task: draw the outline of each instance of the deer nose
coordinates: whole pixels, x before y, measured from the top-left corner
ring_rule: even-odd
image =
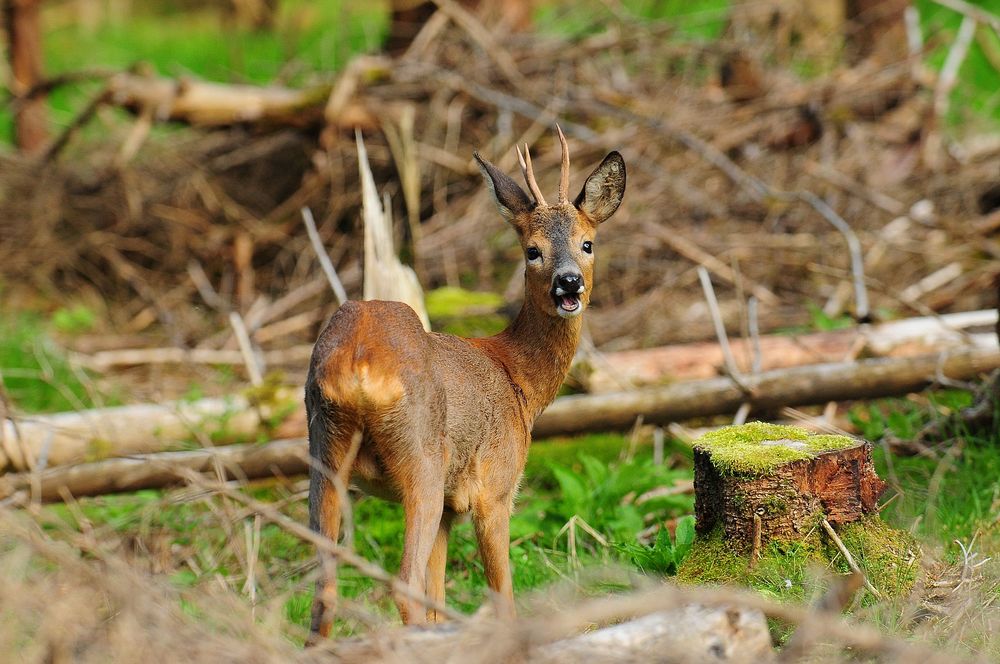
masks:
[[[556,290],[558,295],[560,289],[567,294],[574,294],[581,293],[584,289],[583,277],[579,274],[573,273],[559,275],[556,278]]]

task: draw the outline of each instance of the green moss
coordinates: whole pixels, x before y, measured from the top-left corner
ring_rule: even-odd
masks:
[[[442,287],[427,293],[425,299],[426,308],[434,330],[466,337],[477,337],[495,334],[506,327],[508,321],[496,311],[503,305],[502,297],[496,293],[471,291],[456,287]]]
[[[433,319],[455,317],[499,308],[503,303],[502,297],[496,293],[471,291],[456,287],[443,287],[431,291],[426,294],[425,300],[428,316]]]
[[[851,447],[859,441],[847,436],[822,434],[818,435],[798,427],[758,422],[751,422],[741,425],[727,426],[706,434],[695,441],[694,445],[710,454],[713,464],[721,472],[728,474],[746,473],[753,474],[764,474],[776,467],[789,462],[811,458],[822,452]]]
[[[862,520],[843,526],[838,533],[845,546],[855,559],[871,583],[884,595],[890,597],[904,595],[914,586],[919,568],[919,548],[913,536],[907,531],[893,528],[876,516],[871,516]],[[835,566],[845,573],[850,569],[840,552],[831,552]]]
[[[820,591],[821,576],[815,573],[816,568],[847,574],[850,570],[842,554],[820,528],[813,528],[800,540],[773,540],[763,547],[760,558],[751,567],[749,552],[741,552],[726,540],[720,526],[709,535],[696,538],[688,555],[678,569],[677,580],[692,583],[721,583],[745,585],[768,595],[784,599],[806,600]],[[838,534],[867,577],[884,598],[904,596],[913,588],[919,568],[918,559],[919,549],[909,532],[893,529],[875,515],[839,528]],[[865,601],[873,601],[869,595]]]
[[[687,556],[678,568],[677,579],[683,582],[716,583],[741,583],[746,579],[749,558],[737,553],[735,548],[725,541],[722,529],[718,528],[707,536],[697,536]]]

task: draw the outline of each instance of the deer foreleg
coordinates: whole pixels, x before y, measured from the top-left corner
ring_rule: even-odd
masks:
[[[498,612],[501,616],[511,618],[515,617],[511,574],[509,558],[509,541],[510,499],[506,497],[499,500],[484,500],[479,502],[473,516],[480,554],[489,587],[494,591],[498,605]]]

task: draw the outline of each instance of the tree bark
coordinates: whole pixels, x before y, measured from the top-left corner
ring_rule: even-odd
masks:
[[[860,441],[855,447],[821,453],[811,459],[790,462],[760,474],[723,474],[713,463],[709,451],[696,445],[694,451],[695,473],[695,508],[698,533],[707,535],[721,525],[727,540],[746,550],[757,549],[772,539],[798,539],[814,526],[821,515],[834,524],[850,523],[876,510],[878,498],[887,486],[876,474],[872,460],[870,443]],[[793,441],[774,441],[779,444]]]
[[[14,98],[14,142],[19,150],[27,154],[38,154],[45,146],[48,139],[46,97],[41,93],[33,93],[34,88],[42,81],[43,73],[40,14],[40,0],[5,0],[3,8],[4,27],[7,35],[9,60],[12,77],[12,91]]]

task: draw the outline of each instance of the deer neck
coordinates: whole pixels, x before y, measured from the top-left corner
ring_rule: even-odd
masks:
[[[566,376],[576,352],[583,322],[580,316],[567,319],[544,312],[525,301],[518,315],[508,328],[493,338],[499,346],[497,356],[507,371],[511,380],[524,394],[526,405],[526,413],[530,425],[538,415],[555,397]]]

